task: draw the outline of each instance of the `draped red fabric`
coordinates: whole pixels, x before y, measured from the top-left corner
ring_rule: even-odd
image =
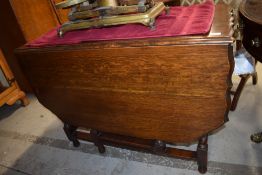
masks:
[[[163,13],[157,18],[156,23],[156,30],[151,30],[150,28],[140,24],[130,24],[103,28],[89,29],[74,31],[66,33],[62,39],[57,36],[57,28],[50,31],[46,34],[42,36],[34,41],[27,44],[28,47],[38,47],[58,45],[65,45],[76,44],[84,42],[93,41],[118,40],[137,39],[147,38],[170,37],[178,36],[189,35],[205,34],[209,32],[211,27],[214,15],[215,7],[213,0],[207,0],[203,3],[185,7],[181,6],[171,7],[169,16]]]

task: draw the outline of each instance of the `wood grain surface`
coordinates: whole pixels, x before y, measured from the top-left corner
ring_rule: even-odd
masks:
[[[59,25],[59,22],[56,15],[54,11],[50,0],[23,0],[23,2],[20,1],[22,0],[9,0],[20,27],[27,42],[33,40],[47,32],[51,29]]]
[[[189,143],[197,141],[201,137],[223,125],[227,118],[230,102],[231,75],[233,69],[232,42],[229,9],[222,5],[217,5],[215,19],[210,33],[206,35],[135,40],[93,42],[67,46],[39,48],[32,48],[22,47],[16,51],[24,71],[33,88],[40,102],[54,113],[63,121],[72,125],[95,129],[99,131],[146,139],[155,139],[178,143]]]

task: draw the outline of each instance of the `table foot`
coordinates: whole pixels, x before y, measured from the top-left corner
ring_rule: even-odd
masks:
[[[166,143],[160,140],[155,140],[154,143],[153,150],[155,153],[159,153],[159,154],[167,152],[166,151]]]
[[[74,147],[78,147],[80,146],[80,142],[78,141],[76,131],[77,129],[78,128],[67,123],[65,123],[64,126],[64,128],[63,128],[65,132],[65,133],[69,140],[73,142]]]
[[[92,129],[90,132],[91,138],[92,138],[95,145],[96,146],[97,146],[99,153],[103,154],[104,152],[105,154],[105,147],[102,142],[101,142],[99,138],[101,135],[101,133],[99,131],[95,130]]]

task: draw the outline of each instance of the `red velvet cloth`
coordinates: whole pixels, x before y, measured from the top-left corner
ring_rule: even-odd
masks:
[[[209,32],[211,27],[214,15],[215,8],[213,0],[207,0],[203,3],[186,7],[181,6],[171,7],[169,16],[163,13],[157,18],[156,23],[156,29],[152,30],[148,27],[141,24],[129,24],[125,25],[108,27],[104,28],[90,29],[74,31],[66,33],[62,39],[57,36],[57,29],[54,29],[34,41],[27,44],[28,47],[37,47],[59,45],[64,45],[75,44],[83,42],[92,41],[111,40],[130,39],[153,38],[162,37],[179,36],[188,35],[205,34]]]

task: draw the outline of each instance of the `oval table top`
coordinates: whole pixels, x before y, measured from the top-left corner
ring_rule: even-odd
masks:
[[[243,0],[241,4],[239,9],[241,14],[243,15],[251,21],[252,21],[260,25],[262,25],[262,0]]]

